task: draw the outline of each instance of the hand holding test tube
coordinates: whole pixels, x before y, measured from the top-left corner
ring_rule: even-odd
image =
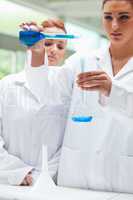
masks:
[[[103,95],[108,96],[109,96],[111,89],[112,85],[112,81],[109,75],[104,71],[102,69],[99,65],[99,62],[97,58],[96,61],[97,69],[90,71],[83,73],[85,74],[80,74],[78,77],[77,83],[80,88],[87,91],[96,91]]]

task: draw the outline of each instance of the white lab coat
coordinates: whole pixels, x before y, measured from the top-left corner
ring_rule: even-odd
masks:
[[[49,73],[50,75],[48,77],[48,69],[44,70],[44,82],[43,90],[44,96],[39,97],[36,92],[40,92],[40,90],[32,90],[32,83],[31,86],[27,80],[26,71],[13,75],[9,75],[0,81],[0,183],[16,185],[20,184],[29,171],[34,170],[33,175],[39,173],[41,169],[42,157],[42,144],[46,145],[48,149],[48,157],[49,171],[51,176],[55,179],[60,154],[60,150],[63,138],[64,130],[66,121],[67,113],[67,107],[61,102],[61,98],[59,98],[58,93],[50,89],[53,83],[48,79],[53,79],[52,76],[54,75],[50,67]]]
[[[112,80],[112,89],[109,97],[102,96],[97,92],[85,92],[84,97],[84,102],[83,104],[81,92],[80,92],[75,83],[72,94],[72,98],[70,111],[66,130],[64,140],[58,174],[58,184],[64,186],[101,190],[123,192],[129,192],[133,193],[133,59],[132,57],[117,75],[113,76],[110,56],[108,48],[106,49],[91,55],[87,55],[83,57],[77,54],[71,57],[67,62],[63,70],[67,72],[69,79],[69,84],[68,88],[73,85],[73,81],[76,75],[80,71],[81,65],[84,61],[85,71],[92,70],[97,68],[97,61],[101,68],[108,73]],[[72,121],[71,116],[76,115],[89,115],[94,117],[90,123],[77,123]],[[66,77],[66,86],[65,84],[65,77],[64,79],[64,88],[66,87],[68,81]],[[61,90],[62,94],[63,90]]]

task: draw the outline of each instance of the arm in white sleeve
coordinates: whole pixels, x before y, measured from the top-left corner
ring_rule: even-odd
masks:
[[[114,111],[120,114],[124,115],[128,117],[133,117],[133,89],[132,91],[131,86],[130,84],[128,88],[127,85],[121,84],[121,82],[116,80],[115,79],[112,83],[112,87],[111,92],[109,97],[101,96],[101,98],[100,103],[104,105],[104,104]]]
[[[57,178],[59,163],[60,158],[61,154],[61,151],[63,143],[65,131],[68,117],[69,107],[70,106],[63,106],[61,110],[61,113],[59,113],[60,117],[60,118],[57,119],[60,120],[55,122],[55,126],[59,127],[59,129],[57,129],[58,136],[57,136],[59,140],[58,141],[57,147],[56,149],[49,158],[48,161],[48,168],[50,176],[52,177],[55,183],[57,182]]]
[[[64,65],[59,69],[57,74],[56,77],[56,84],[55,84],[57,88],[57,92],[58,90],[60,94],[62,99],[63,99],[63,102],[67,102],[71,100],[71,98],[73,90],[74,83],[77,73],[80,73],[77,71],[80,71],[81,59],[80,55],[76,53],[70,57],[66,60]]]
[[[3,131],[2,122],[2,89],[0,89],[0,183],[3,184],[20,185],[24,178],[28,173],[28,172],[32,170],[32,168],[31,166],[27,166],[24,162],[17,157],[9,154],[6,150],[5,148],[5,144],[2,135],[2,129]],[[1,81],[0,83],[1,85]]]

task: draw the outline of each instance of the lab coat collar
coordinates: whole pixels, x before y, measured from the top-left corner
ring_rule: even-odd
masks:
[[[113,77],[112,65],[111,60],[109,49],[109,45],[105,48],[100,48],[100,49],[96,51],[95,57],[97,61],[98,65],[98,67],[102,69],[103,70],[112,77]]]
[[[33,96],[38,102],[40,102],[38,98],[32,91],[30,87],[26,78],[26,73],[24,69],[23,71],[17,74],[17,77],[15,81],[15,84],[26,88]]]
[[[131,57],[122,69],[114,76],[113,73],[111,58],[109,49],[110,47],[110,45],[106,48],[98,50],[98,52],[96,54],[96,59],[98,60],[99,64],[100,67],[114,79],[118,80],[123,76],[127,75],[127,73],[133,72],[133,57]]]
[[[26,82],[26,77],[25,70],[21,71],[23,72],[18,73],[16,77],[15,84],[22,85],[24,85]]]
[[[121,70],[115,75],[115,79],[119,80],[120,78],[126,75],[127,75],[127,74],[132,72],[133,74],[133,57],[131,57]]]

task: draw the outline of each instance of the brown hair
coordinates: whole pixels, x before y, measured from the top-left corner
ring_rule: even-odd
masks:
[[[130,5],[131,3],[133,7],[133,0],[114,0],[117,1],[126,1],[130,3]],[[105,3],[109,1],[112,1],[110,0],[103,0],[102,7],[104,7]]]
[[[55,27],[62,29],[65,33],[67,33],[64,23],[61,19],[57,18],[53,18],[55,19],[50,19],[43,21],[41,25],[44,27],[42,28],[46,28]]]

